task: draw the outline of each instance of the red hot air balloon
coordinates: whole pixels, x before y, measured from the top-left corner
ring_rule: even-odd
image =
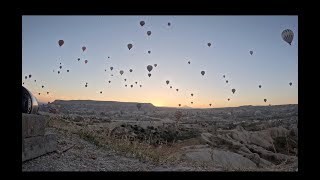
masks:
[[[86,48],[84,45],[82,48],[83,52],[87,49]]]

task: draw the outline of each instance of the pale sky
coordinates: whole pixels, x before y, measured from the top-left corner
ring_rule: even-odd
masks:
[[[22,80],[27,88],[32,91],[39,101],[46,102],[61,99],[71,100],[76,99],[110,101],[139,102],[151,103],[157,106],[167,106],[176,107],[180,104],[198,108],[208,108],[210,102],[215,107],[231,107],[244,105],[287,104],[298,104],[298,16],[293,16],[23,16],[22,23]],[[294,33],[294,38],[291,46],[282,39],[281,34],[284,29],[291,29]],[[148,77],[147,65],[153,65],[152,76]],[[64,40],[64,45],[59,47],[58,43],[60,39]],[[132,43],[133,47],[130,51],[127,47],[127,43]],[[140,20],[146,21],[144,27],[139,24]],[[81,46],[86,46],[86,51],[82,52]],[[200,75],[201,70],[205,70],[205,76]],[[24,79],[31,73],[32,78]],[[147,36],[147,31],[152,31],[151,35]],[[125,71],[121,77],[119,70]],[[211,47],[206,46],[208,42],[212,43]],[[230,91],[236,89],[235,95]],[[170,81],[169,85],[166,84],[166,79]],[[60,63],[62,68],[58,74]],[[86,65],[83,60],[89,60]],[[252,50],[253,56],[248,52]],[[130,74],[129,69],[134,69]],[[84,86],[88,81],[88,87]],[[267,103],[263,101],[266,97]],[[170,22],[171,26],[166,25]],[[110,70],[111,65],[114,69]],[[293,85],[289,86],[290,81]],[[261,84],[262,88],[257,87]]]

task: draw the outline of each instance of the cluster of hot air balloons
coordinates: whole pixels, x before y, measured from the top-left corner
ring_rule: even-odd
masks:
[[[37,90],[38,92],[37,94],[40,95],[41,95],[42,91],[44,90],[41,90],[45,88],[45,86],[43,85],[39,86],[41,85],[37,84],[33,85],[33,81],[35,83],[38,81],[35,79],[32,81],[28,81],[29,78],[30,80],[33,76],[30,74],[28,75],[26,75],[25,78],[27,80],[26,83],[27,86],[30,86],[29,90],[30,89],[34,94]],[[46,91],[46,94],[49,95],[49,91]],[[26,82],[21,83],[24,85],[25,83]],[[41,89],[38,89],[37,86],[40,88],[41,87]],[[42,93],[45,94],[45,92]],[[39,92],[40,90],[41,92]]]
[[[293,31],[289,29],[285,29],[281,34],[282,39],[290,45],[291,45],[294,37],[294,35]],[[157,68],[157,64],[152,65],[147,65],[148,76],[149,78],[152,76],[151,71],[153,70],[153,66]],[[65,44],[65,41],[61,39],[62,40],[58,40],[58,44],[60,48],[61,47]],[[132,43],[128,43],[126,47],[130,50],[134,47]],[[141,20],[139,23],[141,27],[144,27],[146,23],[145,21]],[[151,30],[146,31],[147,37],[150,37],[152,34]],[[81,46],[82,52],[84,52],[87,50],[87,46]],[[63,67],[60,62],[59,69],[57,72],[59,74]],[[202,70],[201,69],[200,73],[203,77],[206,73],[206,71]],[[124,70],[120,68],[119,72],[121,76],[124,74]],[[177,111],[176,114],[176,118],[181,116],[181,112]],[[25,76],[25,79],[29,79],[33,76],[31,74]],[[206,46],[211,47],[212,46],[212,42],[208,42]],[[255,53],[251,49],[249,52],[251,56]],[[234,95],[236,91],[234,87],[231,91]],[[85,59],[84,62],[86,65],[89,61],[85,58],[82,58]],[[141,107],[141,103],[137,104],[138,109],[142,108]],[[166,79],[166,84],[169,85],[170,81]],[[170,21],[166,24],[171,27],[171,25]],[[134,69],[129,69],[129,72],[132,73]],[[150,50],[147,50],[148,54],[152,54]],[[229,83],[228,79],[227,78],[224,82]],[[111,65],[110,69],[111,71],[114,69]],[[67,72],[70,72],[70,69],[66,69]],[[86,86],[87,88],[88,84],[86,81],[85,88]],[[190,65],[191,63],[190,61],[186,62]],[[173,89],[172,85],[170,85],[170,89]],[[174,89],[178,92],[179,90],[178,88]],[[81,61],[80,57],[76,60]],[[262,88],[261,84],[257,87]],[[264,99],[265,104],[267,101],[267,99]],[[290,82],[289,85],[292,86],[292,82]],[[130,87],[133,88],[133,84],[131,84]],[[191,94],[192,98],[194,95],[192,92]],[[223,78],[226,78],[225,74],[224,76],[223,74]],[[126,77],[125,79],[124,77],[124,81],[127,81]],[[135,84],[138,84],[137,80],[136,82],[135,80]],[[40,87],[44,88],[44,84]],[[226,100],[230,101],[230,97]],[[212,106],[211,102],[208,106]],[[178,104],[179,108],[182,104]],[[109,80],[108,83],[111,83],[111,80]],[[106,68],[104,72],[107,72]],[[102,91],[100,91],[100,94],[102,94]],[[191,101],[191,104],[193,104],[193,101]],[[127,87],[127,84],[124,86]],[[108,59],[110,58],[108,55]],[[53,72],[55,72],[54,69]],[[113,76],[113,74],[110,75]],[[36,80],[33,81],[36,82]],[[142,85],[139,86],[142,87]],[[46,93],[49,94],[49,92]],[[25,83],[24,81],[23,84]]]
[[[153,68],[152,65],[148,65],[147,68],[148,72],[149,70],[148,76],[151,77],[151,73],[149,72],[151,72]]]

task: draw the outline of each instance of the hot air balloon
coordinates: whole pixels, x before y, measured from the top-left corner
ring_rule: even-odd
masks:
[[[267,102],[267,99],[264,99],[264,102]]]
[[[193,102],[190,103],[193,104]]]
[[[210,47],[211,45],[211,43],[206,44]]]
[[[167,80],[166,82],[167,86],[169,84],[169,80]]]
[[[139,86],[142,87],[142,85]]]
[[[132,72],[134,70],[130,69],[129,71]]]
[[[205,71],[201,71],[201,74],[204,75],[205,73]]]
[[[88,60],[85,60],[85,64],[89,63],[88,62]]]
[[[25,76],[25,79],[27,79],[27,76]]]
[[[230,101],[229,97],[228,100],[229,101]]]
[[[82,48],[83,52],[87,49],[86,48],[84,45]]]
[[[127,87],[127,85],[124,86]]]
[[[60,64],[61,66],[61,61]]]
[[[131,89],[133,86],[134,85],[131,85]]]
[[[193,96],[193,93],[191,93],[191,96]]]
[[[39,95],[41,94],[39,93],[38,93]]]
[[[60,74],[60,71],[58,71],[58,74]]]
[[[58,43],[60,47],[64,44],[64,40],[59,40]]]
[[[282,33],[281,35],[283,40],[288,43],[289,43],[290,46],[293,40],[294,35],[293,31],[289,29],[285,29]]]
[[[172,88],[172,86],[169,87]]]
[[[113,69],[113,67],[110,67],[111,72]]]
[[[134,83],[137,84],[137,82]]]
[[[108,55],[108,60],[110,58]]]
[[[151,35],[151,31],[147,31],[147,35],[150,36]]]
[[[31,76],[33,75],[29,75],[29,78],[33,77]]]
[[[80,61],[80,58],[78,58],[78,61]]]
[[[179,104],[179,108],[181,105],[182,104]]]
[[[148,73],[148,76],[151,77],[151,73]]]
[[[49,92],[46,93],[49,94]]]
[[[126,79],[123,80],[126,81]]]
[[[87,87],[87,84],[84,86]]]
[[[127,46],[129,50],[134,46],[132,44],[128,44]]]
[[[106,68],[105,71],[106,73]]]
[[[209,104],[210,107],[212,104]]]
[[[43,88],[44,88],[43,84],[42,87]]]
[[[147,68],[147,69],[149,72],[154,68],[150,65],[148,65]]]
[[[188,61],[188,64],[190,64],[190,61]]]
[[[140,25],[143,26],[145,25],[145,22],[144,21],[140,21]]]
[[[177,93],[179,89],[176,89]]]
[[[110,79],[108,82],[111,83]]]
[[[102,91],[100,91],[100,94],[102,94]]]
[[[110,75],[113,76],[113,74]]]
[[[24,82],[23,83],[24,85]]]
[[[59,66],[60,69],[62,69],[62,66]]]
[[[148,51],[149,55],[151,52],[152,51]]]
[[[121,76],[124,72],[123,70],[120,70],[120,71]]]
[[[233,94],[234,94],[236,90],[234,89],[232,89]]]
[[[36,82],[36,80],[33,81]]]
[[[155,67],[157,67],[157,64],[154,64]]]
[[[69,72],[69,70],[66,71]]]
[[[292,82],[290,82],[289,85],[292,86]]]
[[[225,78],[225,75],[223,75],[223,78]]]
[[[259,88],[261,88],[261,85],[259,85]]]
[[[170,24],[172,23],[168,22],[168,26],[172,25]]]
[[[226,80],[226,83],[228,83],[228,80]]]

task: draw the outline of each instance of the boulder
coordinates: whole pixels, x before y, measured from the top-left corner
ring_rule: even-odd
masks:
[[[221,166],[225,168],[225,169],[236,170],[245,170],[257,168],[256,164],[249,159],[244,157],[243,156],[236,153],[231,152],[222,150],[207,148],[202,148],[200,149],[190,149],[181,156],[182,159],[195,161],[212,162],[217,166]]]
[[[45,134],[45,130],[46,124],[47,122],[45,117],[40,115],[22,113],[22,138],[33,137],[38,136],[42,136]]]

